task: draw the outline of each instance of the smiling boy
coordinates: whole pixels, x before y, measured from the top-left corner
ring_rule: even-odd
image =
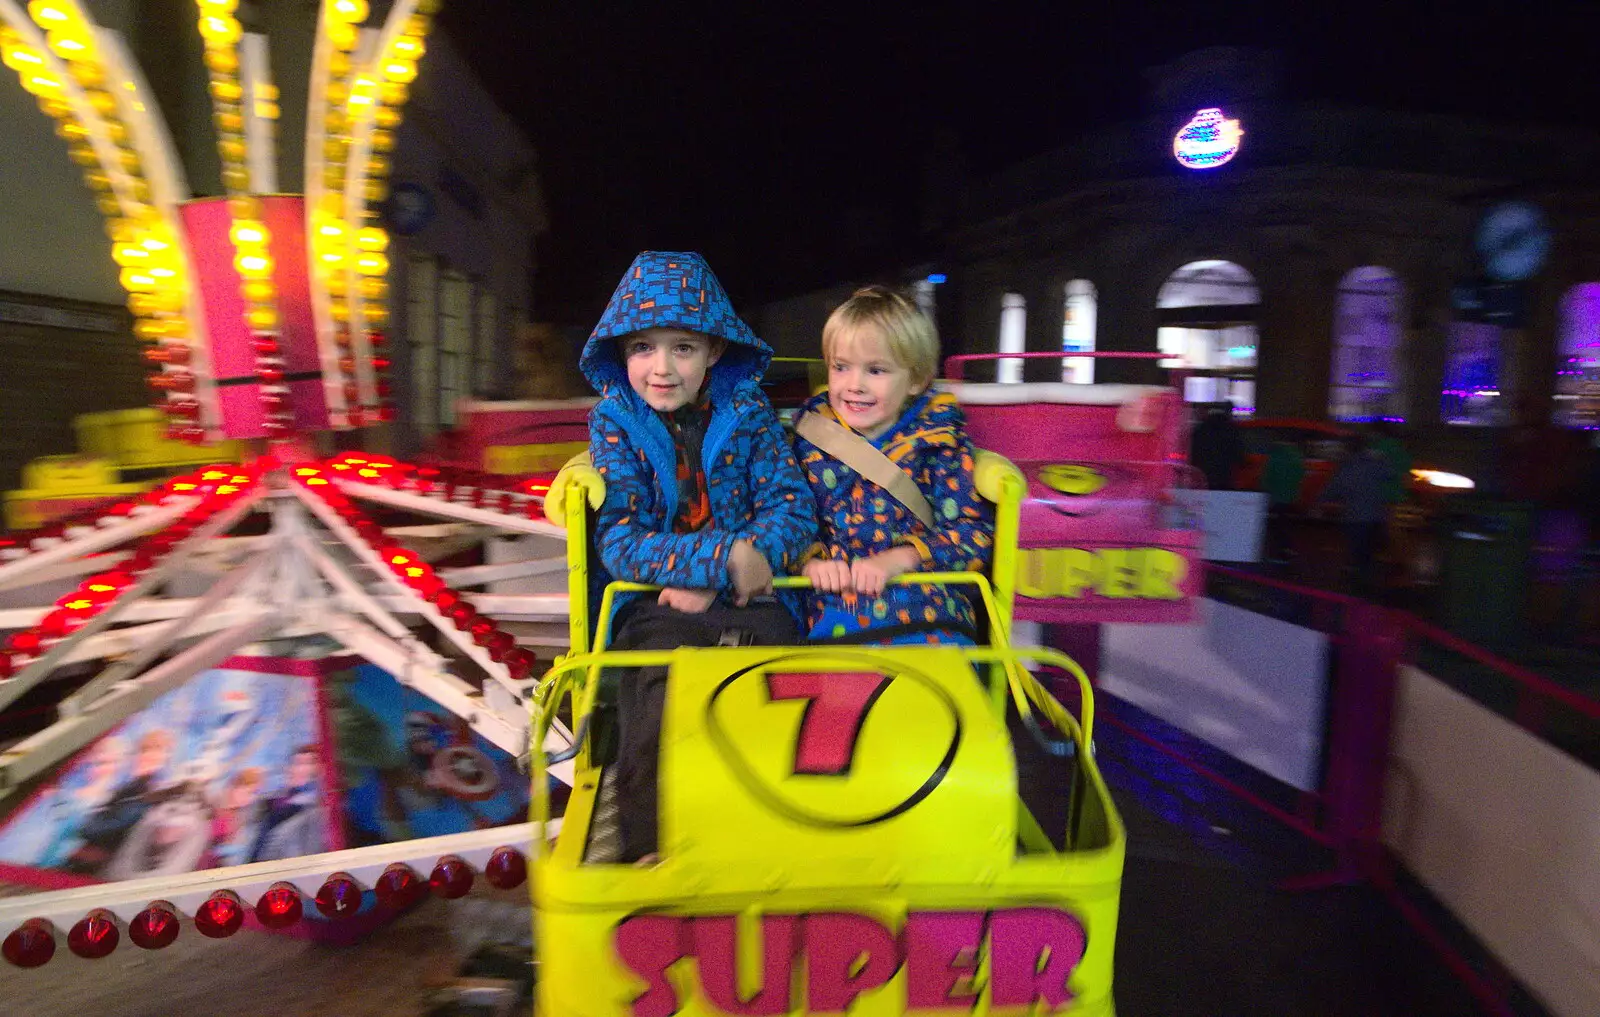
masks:
[[[774,410],[758,385],[772,352],[736,315],[719,282],[697,253],[644,252],[630,266],[583,351],[579,367],[602,396],[590,415],[590,455],[606,486],[596,525],[599,559],[613,578],[663,586],[656,598],[631,600],[616,611],[614,649],[661,649],[726,642],[780,645],[797,641],[794,615],[769,595],[774,572],[786,572],[816,537],[815,503]],[[657,849],[656,774],[666,683],[666,668],[639,668],[623,673],[618,690],[620,741],[617,773],[624,860],[650,859]]]
[[[875,285],[860,290],[832,313],[823,330],[823,353],[828,375],[828,390],[805,403],[795,448],[817,501],[822,527],[822,542],[812,548],[802,571],[814,587],[809,620],[811,638],[882,642],[972,642],[976,630],[972,605],[962,593],[934,585],[887,585],[896,576],[913,571],[983,571],[992,553],[993,512],[974,486],[974,449],[964,430],[964,418],[952,395],[932,391],[939,341],[931,322],[903,295]],[[806,437],[807,413],[844,427],[872,448],[860,450],[909,476],[924,504],[916,507],[858,470]]]

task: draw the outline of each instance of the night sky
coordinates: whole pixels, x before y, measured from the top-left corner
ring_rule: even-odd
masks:
[[[906,4],[895,2],[618,3],[597,1],[457,0],[444,5],[441,21],[507,111],[524,125],[539,152],[553,229],[540,253],[536,315],[573,324],[592,320],[635,251],[651,247],[702,251],[741,306],[846,279],[916,254],[917,198],[929,151],[955,150],[970,174],[980,175],[1069,142],[1081,130],[1140,116],[1145,98],[1141,70],[1209,45],[1261,46],[1281,51],[1289,96],[1350,101],[1386,108],[1474,114],[1529,123],[1600,124],[1600,1],[1547,0],[1514,2],[1262,3],[1246,0],[1181,3]],[[887,242],[865,250],[846,241],[865,232]]]

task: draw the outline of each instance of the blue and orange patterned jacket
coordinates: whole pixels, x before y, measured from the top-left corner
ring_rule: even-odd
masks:
[[[773,353],[737,316],[719,282],[699,254],[647,251],[638,256],[617,288],[581,355],[580,369],[602,397],[590,414],[590,456],[607,487],[596,525],[598,553],[606,570],[616,579],[695,589],[728,589],[727,559],[733,543],[748,537],[780,576],[816,540],[816,507],[778,417],[758,383]],[[693,533],[672,532],[679,494],[674,443],[664,422],[629,385],[617,338],[651,327],[676,327],[726,339],[727,349],[709,372],[706,389],[712,413],[701,448],[712,518],[707,526]]]
[[[871,443],[912,477],[934,511],[935,525],[930,529],[888,492],[801,437],[795,436],[796,451],[816,499],[822,524],[821,543],[810,550],[812,555],[849,561],[910,544],[922,555],[921,571],[986,571],[992,557],[994,509],[975,489],[974,449],[964,430],[964,417],[953,396],[929,390],[913,400],[893,426]],[[867,629],[909,625],[958,625],[971,631],[975,623],[972,605],[964,594],[934,586],[889,586],[881,598],[867,599],[853,593],[812,595],[808,617],[813,639]],[[801,412],[816,412],[839,423],[825,392],[808,399]],[[830,620],[825,631],[817,629],[825,615]]]

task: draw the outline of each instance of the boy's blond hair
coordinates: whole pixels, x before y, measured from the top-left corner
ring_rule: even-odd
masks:
[[[876,329],[895,361],[910,372],[914,384],[925,387],[936,377],[940,345],[934,325],[915,303],[902,294],[885,286],[874,285],[859,289],[830,315],[823,329],[822,344],[824,360],[831,360],[839,343],[857,335],[864,328]]]

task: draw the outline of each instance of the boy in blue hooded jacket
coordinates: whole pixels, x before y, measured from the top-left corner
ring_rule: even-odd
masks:
[[[799,640],[793,614],[770,596],[773,574],[787,572],[816,537],[815,503],[780,423],[759,384],[772,352],[737,316],[720,284],[699,254],[644,251],[626,273],[582,352],[580,368],[602,397],[590,414],[590,457],[606,484],[596,526],[598,553],[607,573],[618,579],[663,586],[655,600],[635,599],[618,610],[613,648],[654,649],[722,643],[790,644]],[[619,752],[616,771],[624,862],[653,858],[657,840],[656,780],[666,681],[665,667],[624,671],[618,690]]]

